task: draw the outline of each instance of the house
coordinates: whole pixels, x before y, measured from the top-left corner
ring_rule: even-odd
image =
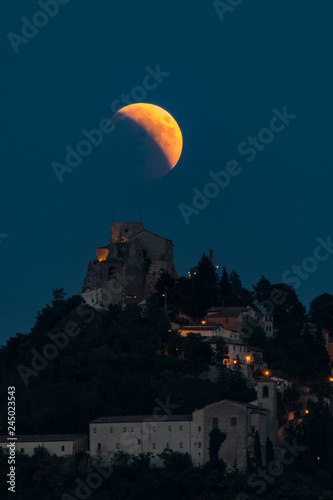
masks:
[[[226,461],[229,471],[236,465],[240,471],[247,471],[247,452],[253,456],[254,448],[254,437],[257,430],[259,434],[262,450],[262,455],[265,463],[265,449],[268,436],[275,447],[277,443],[276,384],[273,380],[258,381],[257,400],[252,403],[246,403],[227,400],[223,400],[206,406],[187,415],[122,416],[102,417],[90,422],[89,426],[90,444],[90,453],[93,459],[110,460],[119,451],[136,456],[142,453],[152,452],[151,462],[153,466],[161,466],[161,460],[157,455],[167,449],[184,453],[189,453],[195,465],[203,465],[209,461],[209,433],[215,427],[228,434],[220,449],[219,457]]]
[[[258,326],[262,327],[265,332],[267,337],[272,337],[274,333],[273,316],[265,313],[265,311],[259,312],[252,306],[242,306],[238,307],[213,307],[208,310],[205,320],[208,325],[221,325],[229,329],[250,335],[253,329]]]
[[[16,445],[16,451],[32,456],[34,453],[34,449],[38,447],[45,447],[48,452],[52,455],[54,454],[58,456],[74,455],[78,451],[88,451],[88,436],[85,434],[48,434],[46,435],[17,435],[12,440]],[[1,435],[0,438],[0,446],[8,453],[8,443],[11,442],[8,436]]]

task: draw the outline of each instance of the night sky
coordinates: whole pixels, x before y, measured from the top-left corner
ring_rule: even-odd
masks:
[[[28,333],[38,310],[51,301],[53,289],[63,287],[69,296],[81,291],[88,261],[95,259],[95,248],[109,243],[112,212],[116,221],[139,221],[141,210],[146,229],[172,240],[175,247],[175,265],[179,275],[184,275],[210,249],[214,250],[216,264],[238,272],[245,286],[251,287],[263,274],[273,282],[282,282],[282,275],[293,276],[292,265],[301,265],[303,278],[298,278],[297,293],[304,304],[323,292],[333,292],[333,249],[317,251],[319,237],[326,243],[332,232],[332,88],[333,4],[331,0],[322,0],[319,5],[311,0],[230,1],[235,5],[223,14],[223,7],[214,7],[213,1],[157,0],[59,0],[57,13],[40,15],[42,1],[3,0],[0,14],[2,63],[1,92],[1,146],[2,174],[0,240],[1,292],[0,343],[17,332]],[[74,148],[85,138],[81,130],[95,130],[103,119],[111,117],[116,100],[128,99],[132,102],[143,101],[161,106],[173,115],[182,130],[184,145],[180,161],[169,174],[154,182],[136,183],[120,174],[126,169],[120,152],[112,147],[112,134],[103,136],[103,141],[59,182],[52,166],[53,162],[65,163],[67,145]],[[179,206],[193,207],[193,197],[206,189],[215,196],[196,206],[186,223]],[[216,174],[232,165],[234,169],[228,184],[216,193],[210,173]],[[26,23],[33,18],[39,26],[38,31]],[[154,73],[157,86],[145,76]],[[142,90],[144,80],[154,89]],[[284,120],[272,118],[284,113]]]

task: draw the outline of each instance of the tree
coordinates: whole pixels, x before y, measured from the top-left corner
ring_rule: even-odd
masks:
[[[251,292],[243,287],[240,278],[239,274],[234,270],[229,274],[229,281],[231,288],[232,304],[229,305],[238,306],[245,306],[253,302]]]
[[[203,363],[210,363],[212,358],[213,353],[211,348],[208,343],[203,341],[201,334],[191,332],[183,339],[183,350],[184,358],[189,361],[194,360]]]
[[[309,315],[312,322],[322,327],[327,329],[333,333],[333,295],[325,293],[318,296],[311,301],[309,308]]]
[[[221,463],[219,459],[219,451],[221,447],[227,436],[227,434],[223,432],[222,432],[216,427],[215,427],[210,431],[209,436],[209,449],[210,465],[214,466],[215,467],[221,465]]]
[[[266,444],[266,465],[269,466],[275,459],[274,447],[272,442],[268,436],[267,435]]]
[[[256,431],[255,434],[254,454],[254,458],[256,466],[258,468],[262,466],[262,459],[261,448],[260,437],[258,431]]]
[[[234,305],[233,303],[233,299],[232,288],[227,271],[226,270],[225,266],[223,266],[222,274],[219,283],[219,299],[221,303],[225,306],[230,306]]]
[[[202,257],[198,264],[197,272],[192,278],[198,300],[197,308],[198,306],[197,316],[204,316],[209,308],[217,304],[217,299],[218,292],[217,283],[217,274],[213,265],[208,256],[203,253]]]

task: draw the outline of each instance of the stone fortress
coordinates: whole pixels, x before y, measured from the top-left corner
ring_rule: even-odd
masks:
[[[156,283],[163,269],[176,278],[177,274],[174,266],[172,241],[164,238],[145,230],[142,222],[112,222],[110,244],[96,249],[96,260],[88,262],[88,268],[83,287],[82,296],[88,304],[98,309],[113,304],[132,302],[139,302],[147,298],[154,293]]]

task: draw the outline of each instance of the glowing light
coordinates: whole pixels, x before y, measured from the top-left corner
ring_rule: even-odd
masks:
[[[203,324],[205,324],[207,322],[203,320],[202,323]]]
[[[246,359],[249,364],[251,360],[250,356],[247,356]]]
[[[237,362],[237,360],[234,360],[233,363],[236,364]]]
[[[309,412],[309,410],[305,410],[305,413],[308,414]]]
[[[269,371],[265,371],[265,375],[269,375]]]

